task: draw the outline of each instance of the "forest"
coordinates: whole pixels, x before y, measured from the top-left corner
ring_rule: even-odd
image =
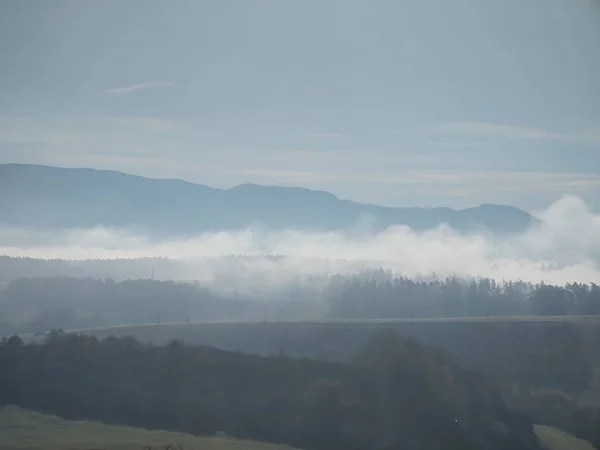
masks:
[[[487,278],[410,279],[382,269],[365,271],[355,275],[333,275],[322,288],[320,282],[293,283],[259,294],[234,290],[230,293],[195,283],[142,279],[117,281],[110,279],[59,277],[19,278],[8,282],[0,292],[0,334],[45,332],[54,328],[77,329],[128,324],[205,322],[226,320],[234,321],[346,319],[409,319],[428,318],[593,315],[600,315],[600,289],[599,285],[573,283],[562,286],[511,281],[498,282]]]
[[[408,277],[395,275],[390,271],[381,269],[366,271],[357,275],[332,277],[326,291],[326,297],[331,308],[330,317],[351,318],[469,317],[548,315],[600,315],[600,286],[595,284],[571,283],[561,286],[543,283],[535,284],[519,281],[498,281],[488,278],[478,278],[468,279],[456,277],[449,277],[443,280],[416,280]]]
[[[600,315],[600,287],[594,283],[557,285],[519,281],[435,276],[412,278],[384,269],[366,269],[358,273],[308,277],[294,282],[257,279],[266,289],[224,289],[220,286],[189,281],[158,280],[150,276],[127,279],[98,276],[97,264],[118,273],[119,263],[98,261],[76,266],[71,277],[68,262],[5,258],[4,285],[0,287],[0,405],[14,405],[74,420],[84,419],[116,424],[209,436],[220,435],[285,444],[306,449],[403,449],[418,441],[427,449],[538,449],[532,429],[534,423],[558,428],[600,446],[600,410],[597,399],[597,368],[600,361],[594,353],[600,333],[577,323],[559,321],[519,326],[484,319],[505,317],[590,316]],[[97,338],[88,330],[100,327],[110,337],[110,326],[144,324],[197,324],[222,321],[283,324],[290,320],[300,324],[296,328],[224,329],[212,335],[210,329],[184,328],[193,342],[172,339],[169,345],[157,347],[141,336]],[[386,319],[426,319],[431,318],[481,318],[451,329],[412,325],[412,320],[402,329],[414,338],[393,331],[302,327],[304,322]],[[247,351],[279,347],[280,352],[257,351],[255,356],[232,351],[243,340]],[[151,327],[150,334],[180,333],[177,327]],[[25,343],[17,334],[37,334],[36,345]],[[141,260],[140,274],[158,264]],[[30,277],[16,276],[35,266]],[[123,261],[122,269],[131,272],[131,262]],[[231,256],[232,268],[244,258]],[[202,346],[203,338],[220,349]]]
[[[92,337],[52,330],[42,345],[26,345],[16,336],[3,340],[0,347],[0,405],[12,404],[70,419],[84,419],[156,429],[190,432],[199,435],[222,433],[235,437],[288,444],[305,449],[403,449],[407,448],[459,450],[478,449],[532,450],[539,448],[529,415],[508,408],[498,390],[479,373],[463,369],[452,359],[438,350],[392,331],[379,333],[346,363],[279,357],[260,357],[222,351],[207,347],[189,346],[177,341],[163,347],[143,345],[130,338],[98,340]]]

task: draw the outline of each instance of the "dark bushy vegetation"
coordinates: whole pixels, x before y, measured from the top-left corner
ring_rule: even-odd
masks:
[[[458,449],[536,449],[537,445],[530,418],[506,408],[498,392],[480,374],[462,369],[440,352],[394,332],[379,333],[349,364],[276,357],[249,356],[203,347],[188,347],[176,341],[165,347],[143,346],[131,338],[98,340],[94,338],[53,331],[42,345],[25,345],[16,337],[4,341],[0,349],[0,404],[13,404],[73,419],[93,419],[107,422],[209,435],[224,432],[232,436],[292,444],[307,449]]]
[[[84,278],[57,277],[53,278],[24,278],[13,280],[0,293],[0,335],[9,335],[15,333],[46,332],[52,328],[77,329],[112,325],[202,321],[211,320],[262,320],[268,305],[263,301],[248,299],[243,300],[236,296],[221,296],[195,284],[145,279],[119,281]]]
[[[190,321],[194,303],[198,304],[213,299],[207,290],[188,284],[147,279],[116,282],[110,279],[102,280],[89,278],[81,279],[61,277],[59,278],[40,278],[18,279],[8,284],[1,296],[1,308],[14,319],[19,322],[25,322],[30,331],[46,331],[53,328],[82,328],[88,326],[103,326],[109,324],[146,323],[154,323],[158,320],[176,322],[185,322]]]

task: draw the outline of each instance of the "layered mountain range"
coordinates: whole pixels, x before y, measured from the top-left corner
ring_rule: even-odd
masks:
[[[449,208],[387,207],[341,199],[328,192],[296,187],[267,186],[252,184],[242,184],[229,189],[220,189],[175,179],[154,179],[107,170],[61,168],[37,165],[15,164],[0,164],[0,224],[11,227],[56,228],[81,228],[97,226],[125,227],[163,236],[180,236],[212,231],[241,229],[258,224],[270,229],[335,230],[352,230],[366,219],[373,230],[381,230],[394,225],[404,225],[418,231],[429,229],[445,224],[460,232],[486,231],[496,234],[520,233],[537,220],[527,212],[510,206],[486,204],[476,207],[459,210]]]

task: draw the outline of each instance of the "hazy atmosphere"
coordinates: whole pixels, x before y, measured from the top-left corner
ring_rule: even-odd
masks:
[[[247,182],[301,186],[328,190],[342,198],[394,206],[473,206],[482,203],[503,203],[531,210],[546,208],[565,193],[579,196],[597,210],[600,191],[600,90],[596,87],[600,68],[600,4],[594,0],[416,1],[384,1],[377,4],[355,0],[284,2],[273,0],[209,2],[188,0],[171,5],[155,0],[84,2],[62,1],[1,2],[0,162],[21,162],[61,166],[107,168],[153,177],[179,178],[221,188]]]
[[[0,229],[0,254],[23,257],[72,260],[93,259],[145,258],[158,257],[187,259],[180,265],[188,267],[180,274],[169,270],[169,276],[189,280],[212,280],[215,269],[223,270],[227,263],[216,264],[215,258],[231,255],[259,256],[263,255],[282,255],[290,257],[284,261],[260,263],[256,258],[249,262],[249,270],[263,273],[271,283],[283,282],[287,275],[329,274],[357,272],[365,268],[388,268],[409,276],[431,276],[434,272],[439,276],[484,276],[493,278],[562,284],[570,282],[600,282],[600,216],[594,214],[580,198],[565,197],[537,215],[543,222],[517,235],[502,238],[483,234],[460,234],[445,225],[427,231],[416,232],[404,226],[394,226],[380,232],[373,232],[368,216],[358,222],[350,232],[314,232],[298,230],[268,231],[260,226],[243,230],[207,233],[186,239],[168,239],[155,241],[127,229],[97,227],[89,229],[66,229],[59,231],[29,231],[7,228]],[[213,262],[203,264],[193,259],[211,258]],[[161,279],[166,275],[159,271],[154,274]]]
[[[600,450],[600,0],[28,0],[0,0],[0,450]]]

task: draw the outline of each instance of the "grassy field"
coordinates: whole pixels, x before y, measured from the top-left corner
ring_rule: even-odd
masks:
[[[507,317],[435,319],[401,319],[296,321],[242,322],[172,323],[113,326],[69,331],[92,335],[101,339],[111,336],[132,336],[142,342],[163,345],[174,339],[178,339],[192,345],[204,345],[248,353],[268,355],[282,352],[291,357],[315,357],[329,359],[344,359],[364,345],[376,330],[394,328],[431,345],[444,347],[444,342],[457,341],[466,342],[477,337],[481,333],[502,337],[514,335],[513,331],[559,327],[566,323],[580,326],[582,330],[600,330],[600,316],[546,316],[541,317]],[[22,336],[26,342],[40,340],[44,337]]]
[[[571,323],[593,325],[600,325],[600,316],[590,316],[572,315],[570,316],[526,316],[504,317],[473,317],[439,318],[389,319],[339,319],[267,321],[233,321],[177,323],[119,325],[94,328],[67,330],[71,332],[80,332],[88,334],[109,335],[131,335],[148,330],[183,330],[188,331],[193,329],[212,328],[237,328],[246,326],[251,327],[258,325],[268,325],[278,327],[295,327],[310,326],[314,327],[339,326],[351,327],[356,326],[386,326],[414,324],[418,325],[453,324],[509,324],[514,323],[529,324]]]
[[[367,324],[391,324],[414,323],[470,323],[493,322],[497,323],[508,322],[551,322],[600,323],[600,315],[579,315],[541,316],[511,316],[469,317],[437,318],[408,318],[392,319],[388,318],[374,319],[331,319],[309,320],[268,320],[268,323],[281,324]],[[263,323],[262,317],[260,320],[252,321],[219,321],[190,323],[186,322],[182,323],[164,323],[163,326],[198,326],[210,324],[215,325],[219,324],[224,325],[237,325]],[[122,328],[135,328],[151,326],[156,326],[155,322],[150,324],[120,325],[97,328],[100,329],[113,328],[117,329]],[[73,330],[74,331],[82,331],[91,329]]]
[[[183,450],[292,450],[291,447],[224,438],[201,438],[186,434],[161,431],[154,431],[89,422],[69,421],[12,406],[0,408],[0,449],[5,450],[141,450],[148,445],[154,450],[164,450],[170,444],[174,446],[174,450],[178,449],[178,444],[182,444]]]
[[[173,339],[182,339],[191,344],[215,345],[195,338],[215,334],[229,334],[232,330],[241,331],[264,330],[265,328],[293,332],[303,329],[308,330],[335,328],[339,329],[366,328],[397,327],[409,330],[408,326],[419,328],[441,326],[448,327],[464,325],[476,326],[481,325],[500,326],[513,325],[547,325],[567,323],[586,325],[596,327],[600,326],[600,316],[585,316],[573,315],[569,316],[533,316],[433,318],[395,319],[334,319],[312,320],[269,320],[266,324],[263,320],[249,321],[226,321],[171,323],[156,323],[107,326],[94,328],[72,329],[65,331],[88,334],[103,338],[110,336],[132,336],[147,342],[163,344]],[[43,341],[45,333],[22,333],[21,337],[26,343]]]
[[[541,445],[549,450],[596,450],[589,442],[574,437],[562,431],[555,428],[540,425],[536,425],[535,430]]]
[[[169,444],[177,450],[180,443],[185,450],[294,450],[286,446],[216,437],[212,438],[201,438],[187,434],[162,431],[155,431],[83,421],[71,421],[27,410],[14,406],[0,408],[0,450],[141,450],[148,445],[153,450],[165,450]],[[589,443],[554,428],[536,425],[535,430],[543,447],[549,450],[596,450]]]

